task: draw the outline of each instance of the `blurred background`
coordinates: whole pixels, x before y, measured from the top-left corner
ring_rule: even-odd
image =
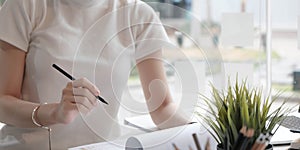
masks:
[[[199,93],[206,94],[210,93],[209,83],[212,83],[219,88],[222,89],[228,85],[228,77],[230,77],[231,81],[247,79],[249,86],[264,88],[267,92],[267,74],[271,73],[272,94],[276,94],[279,90],[284,92],[280,96],[280,100],[288,98],[290,103],[295,104],[299,103],[300,87],[300,62],[299,64],[300,53],[299,48],[300,0],[272,0],[270,4],[271,12],[271,21],[272,41],[267,41],[266,36],[267,26],[266,1],[262,0],[159,0],[142,0],[147,3],[156,11],[165,27],[169,37],[176,48],[172,49],[168,48],[164,49],[165,67],[168,78],[170,88],[176,101],[180,101],[180,86],[178,86],[180,78],[176,72],[176,68],[184,72],[185,67],[185,63],[193,65],[198,81]],[[128,91],[124,93],[124,103],[132,101],[132,98],[144,104],[144,98],[137,72],[134,65],[128,83]],[[125,117],[139,115],[144,113],[131,112],[124,108],[120,108],[120,120]],[[267,71],[267,42],[271,43],[271,55],[272,59],[271,70]],[[0,0],[0,5],[4,3],[5,0]],[[145,104],[140,110],[146,109]]]
[[[178,80],[182,80],[176,72],[187,72],[184,67],[192,63],[197,76],[198,82],[199,93],[209,95],[211,82],[222,91],[228,84],[229,77],[232,84],[237,80],[241,82],[246,79],[250,87],[264,89],[265,95],[270,94],[274,96],[280,92],[278,101],[280,101],[288,99],[288,105],[293,106],[299,104],[300,88],[300,64],[299,60],[300,56],[299,46],[300,4],[300,0],[273,0],[267,5],[266,1],[262,0],[155,0],[143,0],[147,3],[158,13],[171,41],[179,48],[177,49],[164,49],[164,57],[167,61],[165,66],[170,88],[176,102],[181,101],[182,97],[177,93],[182,93],[182,89],[178,88]],[[142,103],[144,100],[142,90],[135,69],[133,69],[128,83],[130,96]],[[267,41],[267,7],[269,4],[271,11],[270,17],[271,21],[270,30],[272,31],[271,40]],[[267,47],[268,41],[270,45],[270,51],[271,63],[267,64]],[[128,94],[124,98],[125,102]],[[277,107],[276,102],[274,107]]]
[[[221,1],[215,0],[144,0],[157,11],[160,12],[160,16],[163,23],[176,29],[174,32],[167,30],[170,37],[174,43],[181,47],[181,50],[190,56],[188,57],[198,61],[205,61],[201,55],[201,50],[206,52],[215,51],[219,51],[223,60],[225,70],[228,70],[228,74],[235,73],[230,71],[245,72],[252,73],[247,75],[248,79],[255,85],[261,85],[265,86],[266,74],[266,21],[266,1],[258,0],[225,0]],[[272,55],[272,86],[273,90],[286,90],[292,92],[298,91],[299,87],[297,82],[298,72],[300,68],[298,60],[300,54],[299,50],[298,37],[300,9],[300,2],[297,0],[289,0],[285,1],[277,0],[272,0],[271,5]],[[243,65],[248,65],[250,64],[252,71],[247,71]],[[235,67],[226,69],[227,63],[234,64]],[[206,70],[206,78],[209,79],[209,75],[215,74]],[[172,5],[172,7],[166,7],[161,3]],[[173,56],[166,55],[167,59]],[[181,58],[173,58],[175,61]],[[183,9],[187,12],[178,11]],[[241,68],[237,67],[239,63]],[[240,33],[236,33],[237,29]]]

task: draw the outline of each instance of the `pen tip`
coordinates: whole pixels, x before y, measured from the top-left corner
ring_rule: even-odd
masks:
[[[107,104],[105,105],[109,105],[102,97],[98,96],[96,96],[101,102]]]
[[[106,101],[102,101],[104,104],[109,105]]]

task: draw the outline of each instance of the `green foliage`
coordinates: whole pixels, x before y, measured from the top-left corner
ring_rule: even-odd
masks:
[[[255,133],[252,140],[252,144],[259,135],[261,133],[272,133],[273,129],[274,129],[276,124],[281,122],[284,118],[291,110],[283,107],[286,102],[285,100],[279,107],[273,111],[269,110],[276,99],[277,100],[278,96],[276,96],[271,99],[268,96],[265,100],[263,98],[261,89],[250,89],[246,86],[246,82],[241,83],[240,85],[237,81],[234,87],[230,85],[228,86],[226,95],[224,91],[220,92],[212,85],[212,98],[209,98],[201,94],[201,100],[203,100],[207,106],[199,106],[201,110],[205,110],[209,114],[207,115],[202,114],[199,112],[196,114],[203,119],[205,123],[211,128],[210,133],[215,139],[218,143],[224,146],[225,142],[228,143],[229,149],[232,149],[235,142],[237,140],[240,129],[244,126],[246,126],[255,130]]]
[[[0,0],[0,6],[2,6],[2,4],[3,4],[5,0]]]

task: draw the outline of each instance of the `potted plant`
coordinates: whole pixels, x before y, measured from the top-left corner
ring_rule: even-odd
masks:
[[[281,122],[291,109],[282,107],[286,102],[285,100],[281,105],[281,106],[271,111],[271,107],[273,103],[277,100],[279,94],[271,99],[270,96],[266,98],[263,98],[261,89],[253,88],[255,89],[248,88],[246,82],[241,83],[240,85],[237,81],[234,86],[228,85],[227,91],[218,91],[212,84],[212,94],[211,98],[201,95],[201,99],[205,105],[200,106],[200,111],[197,112],[197,114],[204,122],[205,126],[209,127],[208,131],[211,132],[210,133],[218,143],[218,149],[231,150],[236,149],[235,146],[237,141],[239,137],[240,131],[243,126],[253,129],[254,133],[247,145],[247,150],[251,148],[261,133],[269,133],[274,134],[276,124]],[[206,112],[206,114],[200,113],[201,110]]]

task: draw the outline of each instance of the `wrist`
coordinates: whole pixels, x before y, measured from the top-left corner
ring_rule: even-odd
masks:
[[[48,126],[52,125],[57,123],[57,121],[55,115],[55,111],[56,105],[59,105],[55,103],[50,103],[52,104],[42,104],[39,109],[36,116],[37,116],[38,119],[41,125]]]

